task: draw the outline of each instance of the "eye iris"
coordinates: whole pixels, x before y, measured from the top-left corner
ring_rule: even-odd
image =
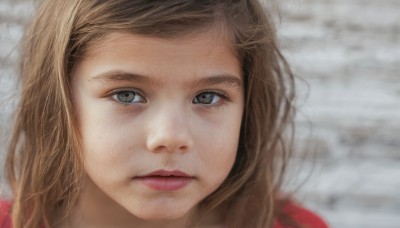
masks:
[[[124,102],[132,102],[134,100],[135,96],[136,95],[132,92],[121,92],[123,93],[119,93],[117,96],[119,101]]]
[[[214,98],[214,94],[210,93],[204,93],[200,95],[199,95],[197,99],[199,103],[207,104],[211,104]]]

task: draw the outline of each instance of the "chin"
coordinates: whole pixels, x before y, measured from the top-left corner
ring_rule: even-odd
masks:
[[[137,217],[141,219],[153,221],[160,220],[173,220],[181,218],[185,216],[189,213],[189,209],[179,208],[176,207],[172,208],[168,208],[160,207],[159,208],[151,210],[147,209],[143,209],[139,211],[131,213],[135,215]]]
[[[185,213],[173,213],[169,212],[151,213],[144,213],[142,212],[138,214],[137,213],[135,214],[136,216],[137,217],[144,220],[153,221],[172,220],[178,219],[183,217],[187,214]]]

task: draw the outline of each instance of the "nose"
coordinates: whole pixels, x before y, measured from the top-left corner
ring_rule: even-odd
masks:
[[[177,108],[172,108],[170,107],[163,110],[155,110],[154,115],[151,114],[150,125],[146,142],[148,150],[155,153],[164,152],[186,153],[186,152],[190,151],[193,145],[193,141],[190,130],[188,118],[182,110]]]

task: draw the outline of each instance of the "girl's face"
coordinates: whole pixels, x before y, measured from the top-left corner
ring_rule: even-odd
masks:
[[[72,80],[73,102],[77,112],[78,125],[81,133],[82,148],[87,179],[81,199],[82,215],[87,221],[94,217],[98,222],[103,218],[109,221],[131,217],[136,219],[157,220],[182,218],[195,211],[196,205],[220,186],[230,172],[236,156],[244,102],[244,92],[241,65],[229,48],[226,41],[220,33],[212,30],[178,38],[167,39],[124,33],[112,33],[100,41],[90,46],[84,58],[78,64]]]

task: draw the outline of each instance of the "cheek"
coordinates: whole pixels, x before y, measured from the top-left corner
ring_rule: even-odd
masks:
[[[207,149],[199,153],[200,159],[196,162],[202,161],[201,172],[203,178],[207,179],[208,186],[207,187],[209,194],[215,191],[225,180],[228,176],[232,168],[236,158],[237,151],[237,147],[234,147],[232,144],[226,143],[226,145],[222,139],[221,141],[212,147],[206,145]]]
[[[104,176],[111,175],[127,165],[130,161],[134,145],[133,144],[140,140],[133,140],[141,136],[137,131],[131,129],[135,129],[135,127],[128,124],[108,111],[96,108],[94,105],[87,105],[81,113],[79,125],[81,133],[81,143],[85,167],[88,173],[93,173],[98,172]]]
[[[237,152],[240,129],[240,122],[241,116],[239,112],[235,117],[235,113],[231,113],[233,114],[228,118],[219,119],[217,123],[202,124],[202,129],[201,134],[198,138],[203,137],[203,140],[197,140],[197,148],[199,159],[206,168],[204,169],[207,174],[215,177],[219,181],[223,181],[226,177],[229,173],[235,161]]]

